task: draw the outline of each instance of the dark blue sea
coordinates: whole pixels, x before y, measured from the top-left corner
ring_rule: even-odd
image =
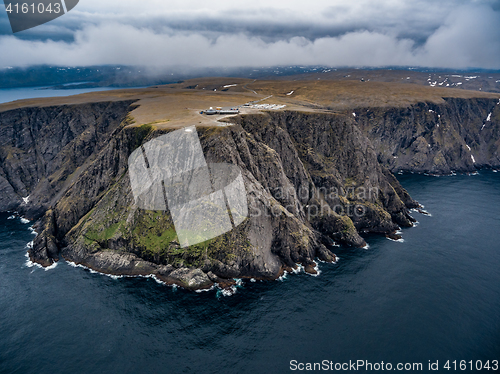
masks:
[[[11,214],[0,215],[0,373],[72,374],[87,373],[219,373],[251,374],[300,372],[291,370],[291,364],[328,362],[339,363],[362,360],[375,364],[421,363],[424,370],[407,372],[471,373],[477,370],[459,370],[460,360],[487,363],[500,358],[500,173],[484,171],[474,176],[437,177],[410,175],[399,176],[400,182],[432,215],[412,214],[420,223],[414,228],[403,230],[404,242],[395,242],[379,236],[368,236],[369,249],[338,248],[339,263],[318,265],[322,273],[317,277],[301,274],[288,275],[284,280],[264,283],[244,282],[231,297],[215,291],[194,293],[161,285],[152,279],[130,278],[114,279],[63,263],[50,270],[27,266],[26,246],[34,237],[29,228],[32,223],[23,223],[20,218],[7,219]],[[442,369],[447,360],[457,361],[457,370]],[[438,362],[440,371],[428,371],[428,362]]]

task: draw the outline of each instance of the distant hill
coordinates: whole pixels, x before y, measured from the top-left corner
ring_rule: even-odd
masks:
[[[201,77],[233,77],[268,80],[351,80],[385,82],[410,83],[430,86],[455,88],[488,92],[500,92],[500,71],[472,70],[462,71],[440,70],[433,69],[399,68],[368,69],[362,68],[336,68],[320,66],[302,66],[243,68],[227,68],[188,70],[181,68],[154,70],[150,68],[114,65],[107,66],[73,67],[37,66],[26,68],[0,68],[0,88],[31,87],[48,86],[59,89],[78,88],[111,87],[123,88],[165,84]]]

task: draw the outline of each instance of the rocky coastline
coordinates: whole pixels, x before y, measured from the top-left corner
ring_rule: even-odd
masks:
[[[135,125],[129,114],[137,105],[135,100],[91,103],[40,108],[21,108],[0,113],[0,169],[0,211],[16,211],[36,221],[37,236],[29,253],[31,260],[47,267],[62,258],[105,274],[155,277],[166,284],[174,284],[189,289],[210,289],[215,283],[224,288],[233,286],[235,278],[273,280],[301,266],[309,273],[315,274],[316,260],[335,262],[335,244],[364,247],[363,233],[377,233],[397,241],[399,228],[413,226],[410,210],[420,207],[398,182],[393,173],[410,172],[444,175],[453,172],[474,172],[480,168],[500,168],[500,106],[495,99],[454,99],[444,99],[444,104],[420,103],[403,108],[358,108],[349,112],[315,113],[290,110],[241,115],[231,118],[231,126],[197,128],[206,162],[234,164],[241,168],[251,215],[234,230],[206,243],[186,248],[179,245],[169,212],[140,210],[135,204],[130,183],[127,159],[132,152],[145,143],[171,131],[150,125]]]

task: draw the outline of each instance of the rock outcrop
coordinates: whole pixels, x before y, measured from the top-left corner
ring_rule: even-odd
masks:
[[[46,108],[26,108],[0,113],[0,187],[2,191],[0,210],[17,210],[33,218],[41,217],[37,225],[39,234],[30,253],[31,259],[43,265],[49,265],[61,257],[105,273],[154,276],[163,281],[192,289],[207,288],[215,283],[230,284],[232,278],[274,279],[301,263],[309,272],[314,272],[314,260],[335,261],[334,242],[360,247],[367,245],[360,233],[392,234],[401,227],[412,227],[409,209],[418,207],[391,172],[402,170],[440,174],[456,171],[472,171],[479,167],[499,167],[500,111],[496,101],[451,99],[441,106],[423,103],[406,108],[383,109],[369,108],[359,109],[352,113],[309,113],[293,111],[273,112],[239,116],[232,119],[234,125],[225,127],[199,128],[198,132],[207,162],[236,164],[242,171],[250,214],[243,224],[231,231],[210,241],[186,248],[180,246],[169,212],[141,210],[135,205],[128,173],[128,157],[140,145],[170,131],[146,125],[132,127],[128,114],[133,103],[129,101]]]

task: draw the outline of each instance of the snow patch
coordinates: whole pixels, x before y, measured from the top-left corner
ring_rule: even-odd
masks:
[[[285,94],[289,96],[292,95],[294,92],[294,90],[290,91],[289,93]]]
[[[471,150],[470,145],[469,147],[466,143],[466,147],[467,147],[470,152]]]
[[[471,155],[471,160],[472,158],[473,163],[476,163],[475,159],[473,155]]]
[[[492,113],[490,112],[487,117],[486,121],[489,122],[491,121],[491,117]]]
[[[26,196],[28,197],[23,197],[22,199],[24,203],[24,204],[28,204],[30,199],[30,196]]]
[[[231,85],[226,85],[222,87],[225,88],[234,87],[238,85],[236,84],[229,84]]]

